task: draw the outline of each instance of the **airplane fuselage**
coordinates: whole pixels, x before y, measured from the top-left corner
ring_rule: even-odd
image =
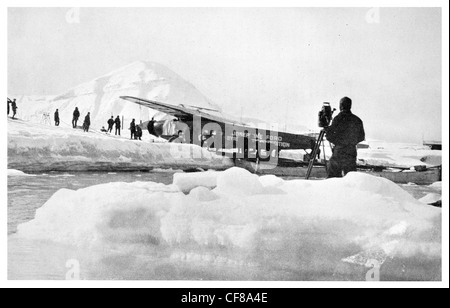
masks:
[[[175,120],[155,122],[152,130],[154,135],[176,142],[180,142],[194,144],[208,149],[222,155],[234,158],[240,158],[248,160],[270,160],[279,156],[279,152],[283,150],[309,150],[314,148],[316,142],[315,138],[305,135],[282,132],[272,128],[263,128],[267,125],[249,125],[226,119],[223,115],[219,115],[205,112],[202,108],[190,109],[183,105],[175,106],[164,103],[133,97],[126,96],[121,98],[146,107],[171,115]]]
[[[264,159],[268,159],[271,157],[278,157],[280,151],[284,150],[303,149],[307,150],[313,148],[315,143],[315,138],[307,136],[293,134],[267,129],[219,122],[199,117],[194,117],[191,119],[187,118],[174,121],[174,134],[177,135],[179,131],[182,131],[182,138],[185,143],[195,144],[199,146],[204,147],[218,154],[234,158],[240,158],[249,160]],[[164,127],[167,127],[167,121],[156,122],[154,130],[158,137],[161,137],[169,140],[172,135],[164,135]]]

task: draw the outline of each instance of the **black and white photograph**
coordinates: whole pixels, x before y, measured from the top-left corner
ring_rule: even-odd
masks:
[[[7,117],[1,129],[4,136],[4,232],[5,278],[8,283],[43,281],[77,281],[78,286],[91,282],[172,283],[232,283],[292,284],[316,282],[370,284],[422,282],[448,285],[448,27],[448,4],[439,1],[406,7],[384,7],[362,2],[359,6],[297,6],[283,2],[257,6],[229,6],[219,1],[216,5],[183,5],[95,7],[16,5],[12,1],[4,9],[5,23],[4,66]],[[245,301],[264,302],[270,294],[247,294]],[[214,301],[188,293],[180,302]],[[222,301],[242,302],[244,295],[229,295]]]

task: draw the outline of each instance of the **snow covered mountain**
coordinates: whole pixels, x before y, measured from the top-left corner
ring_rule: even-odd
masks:
[[[70,126],[73,111],[77,106],[81,113],[81,120],[89,111],[91,114],[91,120],[93,128],[101,128],[111,116],[124,116],[126,125],[133,117],[138,121],[147,121],[157,113],[153,110],[142,107],[120,99],[120,96],[126,95],[149,99],[171,104],[176,106],[181,104],[221,110],[220,108],[212,103],[205,97],[191,84],[166,67],[157,63],[138,61],[86,83],[80,85],[66,92],[56,96],[9,96],[18,100],[18,117],[24,120],[41,124],[45,119],[44,114],[49,113],[52,121],[55,110],[59,108],[62,126]]]
[[[124,117],[126,126],[134,118],[138,122],[146,122],[156,115],[157,120],[167,117],[151,109],[139,106],[127,101],[122,100],[119,96],[134,96],[171,104],[175,106],[181,105],[201,107],[209,109],[218,110],[222,117],[239,122],[248,123],[255,127],[263,129],[272,129],[297,133],[308,133],[312,132],[306,127],[297,125],[292,126],[285,123],[274,124],[260,119],[250,118],[240,115],[234,115],[223,113],[221,107],[213,103],[208,99],[190,83],[163,65],[145,61],[138,61],[90,81],[77,86],[62,94],[49,96],[42,96],[8,95],[11,99],[16,97],[18,104],[18,117],[23,120],[41,124],[49,124],[53,122],[53,115],[56,109],[59,109],[61,120],[61,126],[70,127],[74,108],[78,107],[81,113],[80,126],[86,113],[91,112],[91,121],[93,129],[100,129],[110,117],[119,115]],[[48,114],[50,119],[46,118],[43,114]]]

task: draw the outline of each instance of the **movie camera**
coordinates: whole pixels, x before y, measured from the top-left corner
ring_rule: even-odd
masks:
[[[320,152],[320,147],[323,143],[324,137],[326,133],[326,130],[330,125],[333,118],[333,114],[336,109],[331,107],[331,104],[328,102],[324,102],[321,110],[318,115],[319,119],[318,124],[319,127],[323,128],[320,133],[313,150],[310,156],[310,160],[308,168],[306,175],[306,179],[309,179],[315,162],[316,158]]]
[[[336,111],[336,109],[334,107],[333,110],[329,102],[324,102],[321,110],[319,113],[319,119],[318,126],[322,128],[325,128],[330,126],[333,116],[334,111]]]

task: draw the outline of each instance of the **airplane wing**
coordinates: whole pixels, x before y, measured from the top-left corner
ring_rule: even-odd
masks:
[[[139,98],[127,96],[122,96],[119,98],[130,101],[139,105],[153,109],[166,114],[171,115],[175,117],[180,118],[191,116],[192,116],[192,112],[185,108],[180,106],[175,106],[159,102],[148,100],[146,100]]]
[[[187,108],[183,105],[177,106],[172,105],[155,101],[144,99],[128,96],[121,96],[120,98],[158,111],[181,119],[189,119],[198,116],[216,122],[222,123],[242,125],[242,123],[235,122],[228,119],[203,112],[203,110],[211,110],[206,108],[194,107],[194,109]],[[210,109],[214,112],[215,110]]]
[[[224,116],[219,113],[216,115],[204,112],[205,108],[196,107],[188,108],[183,105],[177,106],[145,99],[128,96],[121,96],[120,98],[155,110],[175,117],[182,121],[189,122],[193,120],[193,118],[197,116],[202,118],[202,120],[208,120],[219,124],[232,125],[233,128],[244,133],[247,129],[247,132],[251,130],[257,131],[261,131],[260,129],[231,119]],[[279,132],[275,132],[278,134],[278,144],[281,150],[294,149],[310,149],[314,147],[315,142],[315,138],[303,135]],[[213,111],[217,113],[217,111],[211,109],[210,111]]]

